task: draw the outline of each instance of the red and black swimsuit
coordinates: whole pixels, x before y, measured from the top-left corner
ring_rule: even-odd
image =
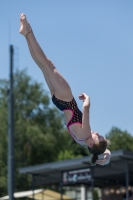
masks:
[[[88,138],[84,139],[77,139],[75,135],[71,132],[70,127],[72,124],[76,124],[77,123],[82,124],[82,113],[78,108],[77,104],[74,98],[69,102],[63,101],[59,99],[56,98],[55,95],[53,95],[52,100],[53,102],[59,110],[63,111],[66,110],[70,110],[72,112],[72,116],[67,125],[67,127],[71,135],[76,142],[83,146],[87,148],[87,145],[83,142]]]

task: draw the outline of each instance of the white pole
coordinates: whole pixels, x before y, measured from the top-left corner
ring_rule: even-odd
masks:
[[[86,187],[83,185],[81,185],[81,200],[86,200]]]

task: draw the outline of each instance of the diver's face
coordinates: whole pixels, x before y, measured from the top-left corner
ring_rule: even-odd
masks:
[[[106,140],[105,137],[102,136],[98,134],[98,132],[91,131],[91,133],[92,139],[94,144],[98,144],[98,143],[103,141]]]

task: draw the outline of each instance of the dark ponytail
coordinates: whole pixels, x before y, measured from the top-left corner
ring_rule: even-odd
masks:
[[[98,155],[94,154],[93,155],[91,159],[91,162],[92,166],[95,166],[96,164],[97,159],[98,161]]]
[[[89,152],[93,155],[91,161],[91,163],[94,167],[96,164],[96,160],[98,160],[98,155],[100,155],[104,153],[108,145],[108,140],[103,140],[105,141],[101,141],[97,144],[92,144],[94,145],[90,148],[89,146],[88,148]]]
[[[91,161],[92,166],[95,166],[96,164],[97,159],[98,161],[98,155],[100,155],[104,153],[107,148],[107,147],[110,143],[110,141],[106,139],[103,141],[101,141],[97,144],[92,144],[94,145],[90,148],[89,146],[88,148],[89,152],[93,155]]]

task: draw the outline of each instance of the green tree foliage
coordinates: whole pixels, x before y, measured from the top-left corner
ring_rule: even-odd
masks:
[[[115,127],[113,127],[110,132],[106,135],[106,139],[107,137],[111,142],[111,144],[109,148],[111,151],[120,150],[120,149],[129,151],[133,151],[133,136],[131,135],[126,131],[122,131],[119,129]]]
[[[56,161],[58,160],[69,159],[87,154],[86,150],[81,147],[75,143],[68,133],[65,127],[63,114],[54,107],[56,106],[51,106],[50,99],[47,92],[43,88],[42,84],[33,81],[31,77],[27,75],[26,69],[22,71],[16,71],[14,75],[14,142],[15,164],[15,191],[21,191],[27,189],[29,189],[31,185],[31,181],[29,177],[20,175],[17,171],[18,168],[27,166]],[[0,196],[7,194],[7,163],[8,129],[8,98],[7,91],[10,83],[6,80],[0,80],[0,141],[0,167],[1,171],[0,176]]]
[[[2,194],[4,190],[5,191],[6,191],[7,185],[7,141],[8,143],[7,137],[7,133],[8,129],[7,128],[8,126],[7,122],[8,124],[7,118],[8,114],[7,109],[6,94],[7,88],[5,86],[4,82],[6,83],[7,83],[6,81],[2,82],[0,82],[1,86],[0,93],[0,171],[1,169],[0,176],[0,194]],[[4,95],[4,99],[3,97]]]
[[[94,189],[94,194],[93,192],[94,198],[94,200],[99,200],[98,192],[97,189]]]
[[[67,159],[71,159],[77,157],[84,156],[88,155],[88,151],[84,148],[77,144],[75,142],[70,136],[68,132],[64,123],[64,118],[62,113],[56,109],[56,107],[51,105],[50,99],[48,94],[43,88],[42,84],[33,81],[31,77],[27,75],[26,69],[22,71],[16,71],[14,75],[14,142],[15,164],[15,191],[20,191],[29,189],[31,186],[31,180],[29,176],[25,176],[18,173],[18,168],[22,167],[50,162]],[[9,85],[9,80],[0,80],[0,167],[1,171],[0,176],[0,196],[7,195],[7,162],[8,140],[8,97],[7,93]],[[130,134],[125,131],[123,133],[119,128],[114,128],[106,135],[111,141],[112,143],[109,150],[114,150],[121,149],[133,151],[133,138]]]

